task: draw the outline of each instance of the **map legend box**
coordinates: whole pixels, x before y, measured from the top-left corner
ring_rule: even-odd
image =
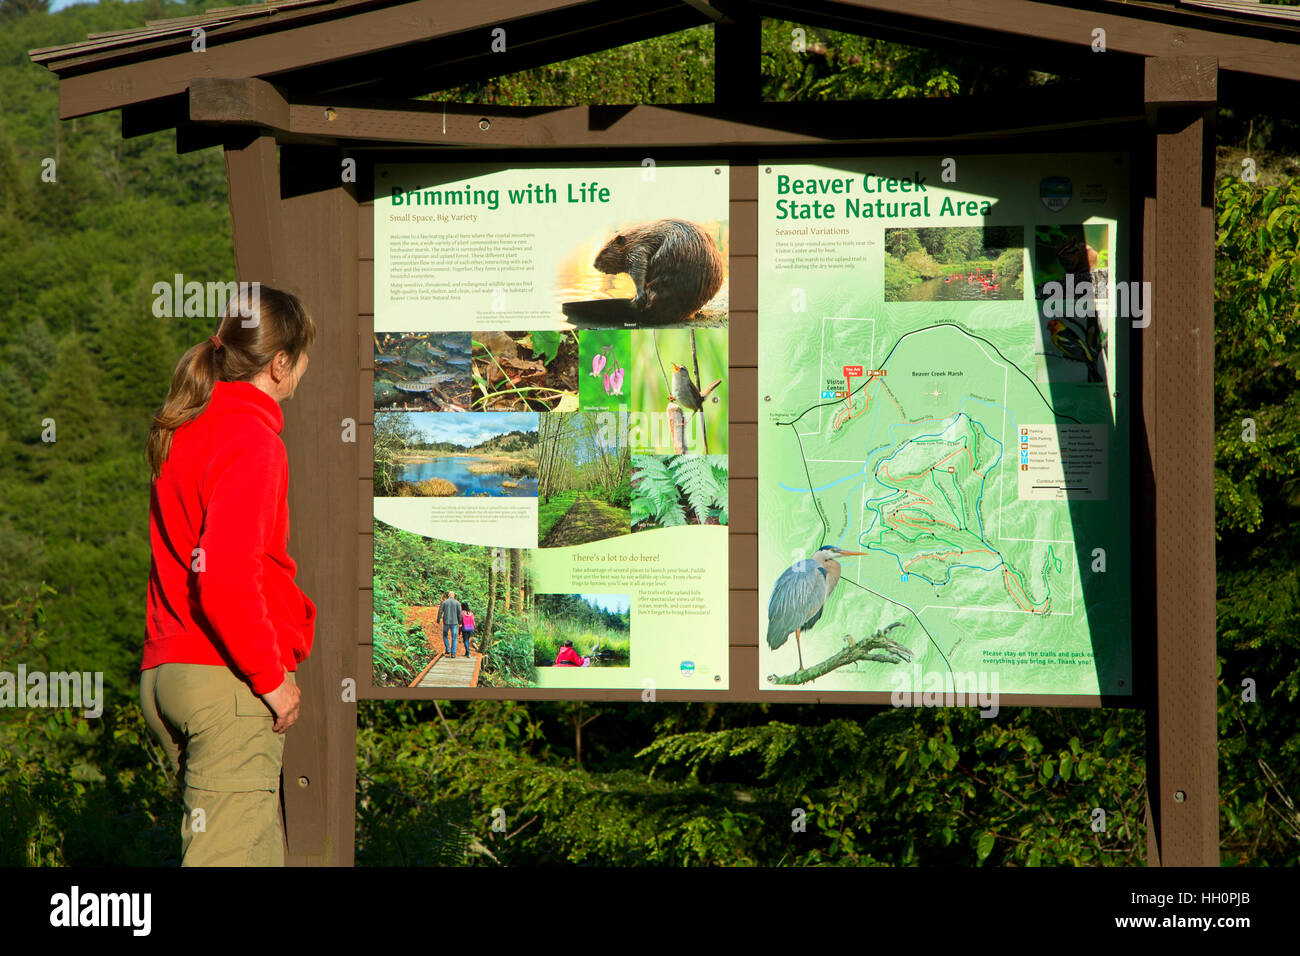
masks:
[[[1019,500],[1106,500],[1108,496],[1107,479],[1107,425],[1067,425],[1029,424],[1018,427],[1019,480],[1018,494]]]

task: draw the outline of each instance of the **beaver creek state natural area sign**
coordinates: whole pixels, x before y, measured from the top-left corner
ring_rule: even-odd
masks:
[[[1128,316],[1133,313],[1127,271],[1128,158],[1124,154],[960,157],[955,181],[943,182],[939,157],[759,165],[759,514],[760,686],[781,690],[924,692],[966,686],[1023,694],[1131,695]],[[854,656],[852,645],[876,635],[879,646],[868,656]]]

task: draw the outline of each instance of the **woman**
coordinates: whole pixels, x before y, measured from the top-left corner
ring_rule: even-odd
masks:
[[[583,657],[575,650],[571,639],[566,639],[562,643],[555,660],[555,666],[571,666],[582,667],[590,665],[589,659]]]
[[[474,633],[475,624],[474,617],[467,602],[462,601],[461,606],[462,634],[466,657],[470,657],[470,640]]]
[[[293,673],[312,648],[316,608],[294,583],[296,564],[288,555],[287,454],[279,435],[284,423],[280,403],[292,396],[305,370],[316,327],[298,299],[289,293],[255,285],[228,304],[215,335],[189,349],[177,364],[166,401],[153,419],[146,452],[153,477],[150,508],[151,563],[140,698],[147,724],[183,781],[182,865],[284,865],[284,845],[279,792],[285,732],[298,718],[300,695]]]

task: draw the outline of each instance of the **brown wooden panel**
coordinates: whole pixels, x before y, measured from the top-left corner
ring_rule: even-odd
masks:
[[[353,197],[339,182],[337,150],[284,147],[280,156],[283,232],[298,239],[283,249],[285,268],[277,279],[300,296],[317,323],[317,343],[296,400],[285,404],[284,436],[290,467],[291,552],[299,559],[298,582],[317,605],[316,635],[311,655],[297,671],[303,706],[297,726],[286,737],[284,760],[284,800],[289,862],[299,865],[352,865],[355,818],[355,705],[341,700],[342,680],[355,676],[356,559],[347,529],[356,529],[358,444],[342,441],[340,421],[355,415],[357,372],[353,344],[356,340],[355,271],[342,265],[355,260],[356,209]]]
[[[1214,289],[1214,221],[1211,189],[1213,148],[1207,125],[1213,113],[1199,108],[1160,109],[1156,142],[1154,255],[1147,260],[1154,268],[1151,323],[1144,332],[1144,349],[1154,345],[1154,376],[1143,384],[1154,391],[1154,411],[1158,424],[1154,432],[1156,657],[1155,773],[1148,772],[1161,866],[1219,865],[1217,760],[1214,499]],[[1148,60],[1149,87],[1197,70]]]
[[[358,565],[358,577],[356,583],[358,588],[372,588],[374,572],[374,538],[373,531],[361,533],[359,542],[357,543]]]
[[[729,589],[751,589],[756,587],[757,577],[757,560],[758,541],[757,534],[740,533],[732,529],[728,537],[730,566],[729,571]]]
[[[757,419],[757,370],[753,368],[731,368],[729,372],[730,399],[729,408],[730,422],[735,423],[755,423]]]
[[[358,522],[358,533],[369,535],[373,533],[373,514],[374,484],[372,479],[359,479]]]
[[[373,259],[358,260],[357,277],[357,313],[373,316],[374,312],[374,275],[375,265]]]
[[[739,423],[732,421],[729,437],[729,476],[733,481],[738,478],[757,478],[757,423]]]
[[[733,533],[757,534],[757,495],[758,483],[756,478],[738,478],[732,477],[729,482],[729,525]]]
[[[757,168],[752,164],[733,164],[730,168],[730,199],[734,202],[739,201],[756,203],[758,199],[758,187]]]
[[[729,293],[730,297],[729,304],[731,309],[738,312],[753,312],[757,310],[758,260],[756,256],[742,256],[733,253],[730,258]]]
[[[359,423],[357,429],[357,442],[359,447],[358,462],[360,477],[367,479],[373,478],[373,425]]]
[[[372,631],[373,623],[373,591],[369,589],[360,589],[358,593],[358,612],[356,636],[358,645],[366,645],[371,643],[373,639]],[[358,681],[359,686],[369,686],[371,679],[367,678]]]
[[[375,339],[373,329],[373,316],[368,314],[358,315],[359,326],[357,347],[358,351],[358,365],[361,370],[374,370]]]
[[[758,255],[758,230],[759,210],[757,201],[738,201],[733,198],[730,204],[730,251],[732,255],[749,257]],[[752,166],[747,168],[753,170]]]
[[[749,646],[756,645],[758,638],[758,592],[753,590],[730,590],[729,595],[729,633],[731,646]]]
[[[355,417],[358,424],[373,424],[374,412],[374,369],[361,369],[358,378],[358,388],[356,398],[358,408]]]
[[[358,204],[358,260],[374,260],[374,205],[372,200]],[[368,167],[362,164],[358,157],[358,174],[363,176],[363,169],[368,171]]]
[[[732,310],[729,315],[729,366],[734,367],[743,367],[754,368],[757,364],[757,311],[738,311]]]

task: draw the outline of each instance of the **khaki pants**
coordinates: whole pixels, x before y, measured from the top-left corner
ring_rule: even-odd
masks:
[[[162,745],[183,786],[182,866],[284,866],[284,838],[279,794],[285,735],[272,732],[273,716],[266,703],[226,666],[168,663],[141,672],[141,706],[151,734]]]

